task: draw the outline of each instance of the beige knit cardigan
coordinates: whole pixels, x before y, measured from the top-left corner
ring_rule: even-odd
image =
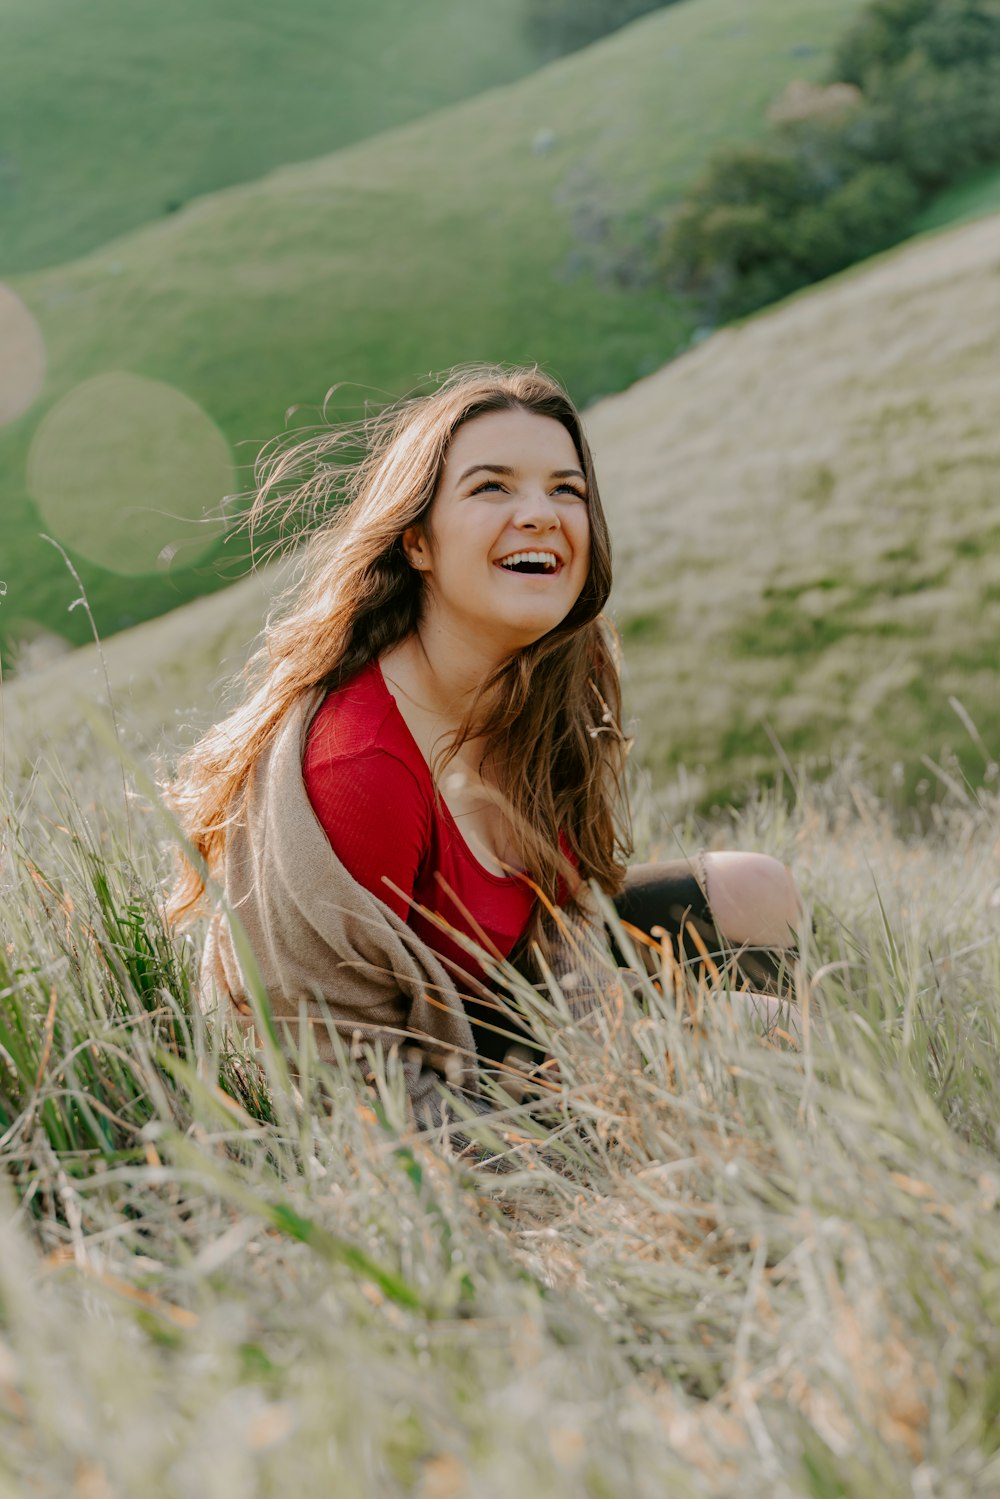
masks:
[[[234,820],[227,829],[222,874],[225,902],[211,920],[201,970],[201,1001],[209,1008],[219,1001],[246,1030],[254,1024],[249,984],[238,958],[229,911],[242,925],[279,1033],[287,1026],[292,1047],[297,1047],[301,1016],[312,1030],[321,1061],[336,1057],[329,1024],[348,1042],[400,1047],[409,1098],[416,1113],[437,1112],[441,1081],[475,1096],[479,1090],[475,1043],[459,987],[439,957],[390,907],[357,882],[341,864],[313,811],[301,774],[307,728],[323,694],[304,695],[286,714],[258,760]],[[598,922],[581,914],[567,913],[569,925],[554,943],[549,935],[550,968],[558,975],[572,969],[572,1012],[578,1016],[593,1008],[609,975],[607,964],[598,964],[606,977],[581,975],[581,946],[595,956],[603,946]],[[475,987],[463,979],[465,993]]]

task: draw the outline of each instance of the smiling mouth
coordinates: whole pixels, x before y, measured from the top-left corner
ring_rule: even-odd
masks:
[[[562,570],[562,562],[554,553],[543,551],[523,551],[498,560],[494,565],[506,571],[524,575],[553,575]]]

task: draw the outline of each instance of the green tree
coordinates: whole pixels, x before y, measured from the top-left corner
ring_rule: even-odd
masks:
[[[700,300],[712,318],[744,314],[891,244],[920,203],[920,190],[904,164],[877,159],[884,142],[861,109],[837,120],[809,120],[783,126],[770,141],[728,152],[717,158],[671,223],[664,240],[662,265],[667,281],[675,289]]]
[[[936,0],[872,0],[844,35],[834,51],[832,76],[839,80],[852,83],[865,90],[883,73],[900,62],[910,50],[912,32],[934,12]]]
[[[934,67],[949,69],[966,62],[980,62],[1000,52],[1000,0],[872,0],[841,40],[834,53],[833,77],[856,84],[870,93],[888,73],[915,52],[923,53]]]
[[[938,0],[930,14],[913,29],[910,39],[913,49],[923,52],[935,67],[943,69],[955,68],[964,63],[980,63],[991,57],[1000,56],[1000,0]]]
[[[717,155],[668,226],[662,244],[662,272],[671,288],[698,298],[711,319],[747,312],[898,241],[926,196],[981,165],[1000,158],[1000,0],[873,0],[837,48],[834,84],[811,92],[803,87],[775,107],[776,128],[765,142]]]
[[[789,224],[783,237],[783,246],[790,260],[806,279],[800,284],[807,284],[844,268],[855,261],[889,246],[898,238],[900,226],[914,213],[920,198],[919,189],[904,168],[886,164],[873,164],[863,167],[818,207],[804,207]]]
[[[914,52],[897,68],[881,93],[878,105],[883,152],[903,166],[927,193],[934,192],[972,170],[1000,156],[1000,56],[987,56],[980,64],[967,61],[949,69],[934,66],[924,52]]]

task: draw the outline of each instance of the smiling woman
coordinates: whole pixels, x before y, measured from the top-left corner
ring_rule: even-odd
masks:
[[[187,754],[169,791],[195,848],[225,889],[227,910],[212,917],[203,971],[204,987],[252,1024],[252,1007],[234,923],[243,927],[275,1016],[294,1032],[304,1018],[324,1058],[337,1051],[325,1026],[381,1046],[405,1042],[411,1102],[440,1119],[438,1072],[475,1099],[482,1062],[501,1062],[521,1033],[490,991],[496,960],[527,964],[536,941],[553,953],[552,928],[580,922],[608,948],[590,890],[602,890],[641,931],[694,932],[698,945],[753,944],[751,972],[766,979],[793,938],[801,906],[786,867],[764,856],[734,853],[631,869],[618,666],[613,634],[602,613],[611,586],[611,546],[592,459],[577,411],[561,387],[536,369],[475,368],[456,371],[433,394],[404,400],[358,427],[327,430],[264,457],[254,519],[282,510],[324,516],[302,550],[300,576],[255,658],[256,681],[245,703]],[[172,915],[182,917],[204,897],[204,879],[188,864],[173,891]],[[580,1016],[602,996],[580,991],[574,998]],[[345,459],[361,437],[363,458]]]
[[[487,412],[467,421],[454,435],[427,518],[404,532],[403,544],[411,564],[424,570],[424,615],[419,632],[399,647],[411,657],[415,643],[433,637],[460,636],[468,686],[520,650],[530,646],[562,623],[583,591],[590,565],[590,525],[587,485],[571,435],[557,419],[522,409]]]

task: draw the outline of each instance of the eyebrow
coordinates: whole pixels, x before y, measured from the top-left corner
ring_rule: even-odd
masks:
[[[509,476],[516,471],[508,465],[488,464],[476,464],[464,471],[457,482],[462,483],[473,474],[480,471],[486,471]],[[558,478],[573,477],[585,478],[583,472],[576,468],[551,471],[550,477]]]

